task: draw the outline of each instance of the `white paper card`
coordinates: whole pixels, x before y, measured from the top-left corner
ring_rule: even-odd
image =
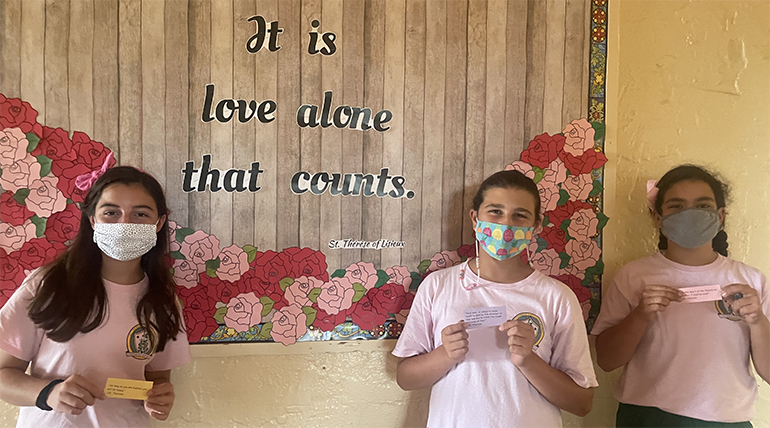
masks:
[[[685,295],[682,301],[691,303],[694,302],[701,302],[721,300],[722,298],[722,291],[720,285],[706,285],[708,286],[689,287],[680,289]]]
[[[464,310],[464,320],[467,325],[468,330],[481,327],[498,326],[507,321],[506,312],[506,308],[503,306],[497,306],[495,307],[469,308]]]

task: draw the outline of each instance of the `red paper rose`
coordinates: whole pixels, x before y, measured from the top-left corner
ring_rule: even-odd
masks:
[[[258,252],[255,258],[251,264],[254,268],[256,277],[262,283],[264,287],[269,284],[277,284],[284,278],[289,277],[293,277],[293,269],[292,262],[289,256],[283,252],[279,253],[269,250],[265,252]]]
[[[377,313],[385,316],[400,312],[406,302],[406,293],[402,285],[391,283],[387,283],[380,287],[371,289],[367,294],[371,302]]]
[[[540,232],[539,236],[548,242],[548,248],[553,248],[557,253],[563,252],[565,247],[567,238],[566,234],[559,226],[553,226],[544,228],[542,232]]]
[[[388,316],[377,312],[368,296],[365,295],[362,299],[355,303],[351,308],[346,311],[347,315],[351,317],[352,321],[364,330],[372,330],[375,326],[379,326],[384,324]]]
[[[319,308],[317,304],[314,304],[312,307],[317,310],[316,317],[312,325],[316,328],[325,331],[331,331],[338,325],[342,323],[346,320],[346,316],[344,312],[340,312],[336,314],[331,315]]]
[[[476,257],[476,249],[475,245],[469,244],[465,244],[460,247],[459,247],[457,251],[460,257],[463,258],[468,259],[466,258]]]
[[[560,157],[569,170],[571,175],[577,175],[589,173],[593,170],[601,167],[607,162],[607,158],[603,153],[588,149],[580,157],[576,157],[566,152],[561,152]]]
[[[68,204],[65,210],[55,213],[47,220],[45,235],[48,240],[54,242],[65,242],[75,238],[79,229],[81,217],[81,212],[74,203]]]
[[[37,119],[38,113],[32,108],[30,104],[17,98],[8,99],[0,93],[0,129],[13,128],[19,127],[25,133],[34,132],[37,136],[41,136],[43,132],[41,125],[37,123]]]
[[[7,191],[0,195],[0,221],[10,224],[13,226],[19,226],[23,224],[25,220],[33,216],[35,214],[27,209],[25,205],[18,204],[13,197],[13,192]]]
[[[54,261],[58,255],[62,253],[67,248],[62,243],[56,242],[51,242],[43,238],[36,238],[24,243],[21,249],[17,253],[18,260],[22,267],[29,270],[34,269]]]
[[[87,134],[80,132],[74,132],[72,137],[73,147],[75,151],[77,160],[78,162],[87,166],[92,170],[100,169],[111,150],[106,149],[102,143],[91,140]],[[114,157],[110,163],[110,167],[115,164]]]
[[[239,282],[235,283],[224,281],[218,278],[213,278],[207,275],[205,272],[199,274],[200,285],[211,299],[216,302],[221,302],[226,304],[233,298],[240,294],[251,290],[246,290],[247,285]]]
[[[57,159],[52,161],[52,172],[59,180],[56,187],[68,198],[76,202],[82,202],[87,194],[88,190],[82,190],[76,187],[76,178],[80,175],[86,174],[92,171],[87,165],[80,163],[76,160]]]
[[[591,294],[589,289],[581,285],[581,280],[573,275],[561,275],[554,278],[558,280],[570,287],[576,295],[579,301],[582,302],[590,300]]]
[[[76,159],[76,155],[73,149],[73,144],[69,137],[68,132],[61,128],[51,128],[47,126],[43,128],[43,135],[37,146],[31,153],[35,156],[44,155],[55,161],[61,159],[72,161]]]
[[[561,223],[565,220],[570,218],[576,211],[583,209],[592,209],[592,207],[589,203],[582,201],[568,201],[565,205],[559,206],[551,211],[545,213],[548,217],[550,222],[556,227],[560,227]]]
[[[521,160],[534,166],[544,169],[548,167],[553,161],[559,157],[559,152],[563,149],[565,141],[565,136],[557,134],[552,136],[545,133],[535,137],[529,144],[528,148],[521,153]]]
[[[323,280],[324,282],[328,281],[327,265],[324,254],[320,251],[317,251],[310,248],[304,248],[292,247],[282,251],[283,254],[289,258],[292,266],[292,278],[298,278],[302,276],[313,277]]]
[[[194,343],[199,342],[201,337],[210,335],[219,327],[213,317],[216,311],[216,301],[212,300],[202,287],[197,287],[190,289],[179,287],[177,292],[183,301],[184,305],[183,314],[189,342]]]
[[[254,292],[257,297],[261,297],[265,296],[273,300],[275,309],[280,309],[289,303],[284,297],[284,292],[280,287],[279,282],[271,283],[266,280],[264,275],[264,271],[259,271],[251,268],[245,272],[237,283],[241,293]]]
[[[20,252],[15,252],[10,255],[7,254],[4,250],[0,249],[0,308],[2,306],[18,287],[26,277],[24,273],[24,268],[19,262],[18,256]]]

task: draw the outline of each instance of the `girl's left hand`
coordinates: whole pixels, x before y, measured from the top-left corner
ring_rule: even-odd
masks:
[[[732,284],[722,288],[722,291],[725,296],[741,293],[743,297],[734,301],[732,307],[733,312],[743,317],[748,324],[755,324],[761,321],[765,316],[763,313],[760,299],[756,290],[748,285],[744,284]]]
[[[145,409],[149,415],[158,420],[164,421],[168,418],[175,399],[174,386],[169,382],[163,382],[165,383],[156,384],[148,392],[148,397],[144,404]]]
[[[523,365],[533,353],[533,349],[536,337],[534,328],[526,322],[514,320],[509,320],[499,327],[499,331],[505,331],[508,337],[509,350],[511,354],[511,362],[518,367]]]

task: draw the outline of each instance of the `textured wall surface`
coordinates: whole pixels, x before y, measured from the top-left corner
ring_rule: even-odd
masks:
[[[718,170],[733,187],[733,199],[728,208],[727,228],[732,256],[770,273],[770,237],[768,180],[766,173],[770,164],[770,1],[634,1],[611,1],[608,106],[608,128],[607,213],[612,219],[606,230],[605,253],[609,280],[618,267],[653,250],[655,233],[644,209],[644,182],[659,177],[670,167],[683,162],[695,162]],[[393,342],[344,344],[297,344],[288,348],[258,344],[260,355],[238,355],[243,348],[197,347],[194,362],[173,374],[179,398],[172,419],[162,427],[257,426],[395,427],[424,425],[428,394],[402,392],[394,382],[395,360],[387,354]],[[617,374],[598,373],[601,386],[596,392],[593,412],[583,419],[565,416],[565,427],[611,426],[616,405],[609,392]],[[770,386],[762,383],[754,427],[770,427]],[[12,425],[17,410],[0,403],[0,426]]]

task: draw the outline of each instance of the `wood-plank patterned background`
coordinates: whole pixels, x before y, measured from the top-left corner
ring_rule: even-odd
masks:
[[[587,115],[590,5],[588,0],[14,0],[0,1],[0,93],[30,102],[44,125],[85,132],[114,151],[119,164],[137,166],[153,174],[165,187],[172,212],[170,218],[179,224],[215,234],[223,246],[252,244],[263,250],[301,246],[324,250],[331,271],[358,261],[374,262],[376,266],[414,265],[436,253],[473,241],[467,212],[476,189],[482,179],[518,158],[530,139],[541,132],[560,133],[565,123]],[[415,199],[292,194],[288,184],[296,171],[378,174],[382,167],[406,178],[405,188],[416,191]],[[300,104],[322,104],[324,91],[334,91],[334,107],[343,104],[393,112],[388,132],[300,128],[295,119]],[[212,154],[212,167],[249,169],[251,162],[261,162],[260,192],[182,192],[182,168],[189,159],[200,165],[203,154]],[[201,120],[206,84],[216,86],[214,102],[224,98],[277,101],[276,120],[267,124],[251,122],[205,123]],[[245,47],[257,26],[247,19],[257,14],[280,25],[279,51],[250,54]],[[341,238],[404,240],[404,250],[328,250],[328,241]],[[321,21],[319,31],[336,33],[337,52],[331,57],[306,53],[313,19]]]

